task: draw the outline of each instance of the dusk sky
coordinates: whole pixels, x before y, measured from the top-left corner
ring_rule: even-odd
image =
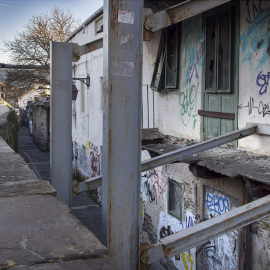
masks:
[[[103,0],[45,0],[47,1],[39,0],[8,0],[4,1],[0,0],[0,18],[1,22],[0,33],[0,49],[4,48],[3,40],[12,40],[16,34],[24,29],[23,26],[27,24],[32,15],[38,15],[44,13],[49,10],[56,6],[60,8],[64,8],[70,10],[76,18],[80,18],[82,23],[103,5]],[[0,50],[0,63],[9,63],[8,55]]]

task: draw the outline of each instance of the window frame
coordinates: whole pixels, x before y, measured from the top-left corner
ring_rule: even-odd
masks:
[[[180,31],[181,23],[178,23],[168,27],[162,31],[160,39],[159,47],[154,67],[154,69],[151,81],[150,88],[155,91],[165,94],[171,91],[175,91],[179,90],[179,81],[180,75],[179,77],[180,71]],[[171,86],[166,86],[167,82],[166,72],[167,70],[167,63],[168,59],[167,55],[168,47],[168,37],[170,29],[171,26],[171,28],[175,27],[176,25],[177,29],[176,40],[176,74],[175,85]],[[155,83],[157,79],[159,69],[160,67],[160,76],[157,85],[155,85]]]
[[[233,53],[232,53],[234,45],[233,44],[234,40],[233,39],[233,31],[232,27],[234,20],[234,6],[232,6],[216,9],[206,12],[204,19],[205,42],[204,51],[204,55],[205,55],[203,63],[203,85],[205,93],[217,93],[224,94],[228,93],[229,94],[233,92],[233,86],[232,88],[233,80],[233,69],[232,65],[233,61]],[[220,90],[219,87],[219,48],[219,41],[220,37],[219,24],[219,15],[226,11],[230,11],[229,42],[229,62],[228,66],[229,70],[229,88],[226,90]],[[214,89],[206,89],[206,67],[207,61],[206,63],[207,55],[207,24],[206,19],[212,16],[215,16],[215,62],[214,69],[215,73],[214,84]]]
[[[184,197],[184,184],[173,179],[169,177],[168,178],[167,180],[168,182],[167,202],[167,210],[168,214],[169,214],[175,218],[182,222],[183,216]],[[171,185],[174,185],[180,188],[181,195],[181,199],[179,201],[179,205],[180,209],[179,210],[179,214],[174,210],[176,209],[171,209],[171,202],[170,198],[171,194]]]

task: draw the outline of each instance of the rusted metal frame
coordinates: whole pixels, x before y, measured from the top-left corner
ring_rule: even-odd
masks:
[[[231,142],[231,141],[240,139],[251,135],[256,133],[256,129],[257,125],[253,125],[255,126],[247,127],[243,128],[214,138],[206,141],[200,142],[190,146],[177,150],[168,153],[151,159],[146,161],[142,162],[141,167],[141,172],[145,171],[176,161],[188,156],[207,150],[211,148]]]
[[[84,180],[86,181],[80,182],[76,180],[73,180],[72,183],[72,193],[73,197],[77,197],[75,196],[84,191],[85,191],[94,189],[102,185],[102,175],[89,179]]]
[[[141,151],[140,147],[141,137],[141,115],[142,93],[142,21],[143,1],[105,0],[104,5],[104,21],[103,80],[104,105],[103,116],[103,138],[102,171],[103,178],[102,185],[102,237],[102,241],[109,250],[108,255],[118,270],[124,269],[135,270],[139,269],[139,252],[140,186],[140,177]]]
[[[164,10],[154,14],[147,16],[144,25],[146,29],[152,32],[155,32],[159,30],[167,27],[174,23],[182,21],[186,19],[204,12],[208,10],[228,2],[232,0],[215,0],[217,1],[209,0],[205,1],[190,1],[176,5]]]
[[[101,38],[96,40],[95,40],[86,44],[80,46],[79,44],[75,43],[73,43],[73,62],[77,62],[80,58],[80,56],[84,55],[93,51],[97,50],[101,48],[103,48],[103,38]]]
[[[72,154],[71,143],[71,126],[72,88],[72,44],[59,42],[50,42],[50,57],[51,62],[50,73],[51,97],[50,102],[50,168],[51,183],[57,192],[57,196],[67,205],[71,208],[71,158]]]
[[[211,117],[216,118],[228,119],[233,120],[235,119],[235,113],[230,113],[220,112],[212,111],[198,110],[198,115],[203,116]]]
[[[227,233],[252,223],[257,220],[270,215],[270,195],[252,202],[221,215],[179,232],[159,240],[159,243],[148,249],[144,250],[141,254],[141,263],[148,265],[165,257],[169,258],[197,246],[202,244],[211,239],[216,238]]]

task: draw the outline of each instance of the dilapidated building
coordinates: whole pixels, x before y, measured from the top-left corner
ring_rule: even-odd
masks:
[[[270,194],[269,163],[270,159],[269,138],[269,94],[268,90],[270,66],[269,62],[270,52],[270,3],[265,1],[156,1],[144,0],[143,16],[142,97],[143,101],[141,121],[142,135],[141,162],[181,149],[187,149],[188,154],[169,164],[156,167],[142,172],[140,185],[141,201],[140,209],[141,229],[141,242],[153,245],[164,238],[218,216]],[[102,160],[108,158],[103,155],[103,120],[106,114],[109,82],[103,71],[103,64],[108,55],[100,48],[82,56],[72,67],[74,82],[79,90],[77,100],[72,103],[72,158],[74,175],[83,180],[103,174]],[[268,269],[270,264],[270,252],[269,243],[270,221],[268,217],[213,239],[211,237],[203,243],[184,252],[174,255],[171,259],[177,269]],[[70,36],[67,41],[81,45],[105,39],[103,32],[103,9],[101,8]],[[112,59],[110,76],[133,77],[133,64],[127,59],[118,60]],[[136,37],[134,33],[127,28],[118,32],[115,38],[121,48],[127,52],[133,50]],[[227,144],[215,148],[211,147],[190,154],[189,150],[202,142],[223,135]],[[118,9],[118,24],[134,24],[134,13],[128,10],[124,12]],[[256,134],[246,134],[244,130],[231,139],[225,134],[256,125]],[[101,188],[97,188],[97,197],[102,201]],[[86,82],[90,76],[90,85]]]

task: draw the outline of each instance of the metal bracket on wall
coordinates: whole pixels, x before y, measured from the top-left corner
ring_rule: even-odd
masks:
[[[199,1],[195,1],[187,0],[187,1],[179,3],[178,4],[156,13],[151,15],[147,16],[145,21],[144,26],[148,31],[155,32],[159,30],[167,27],[172,24],[177,23],[191,17],[199,14],[215,7],[223,4],[232,0],[217,0],[215,1],[211,0]]]
[[[72,62],[76,62],[79,61],[80,57],[81,56],[91,52],[97,50],[101,48],[103,48],[103,38],[101,38],[99,39],[86,44],[80,46],[79,44],[75,43],[72,44],[73,54]]]
[[[80,182],[77,180],[72,180],[72,196],[73,198],[78,196],[81,192],[94,189],[102,185],[102,175],[89,179],[84,180],[86,181]]]

